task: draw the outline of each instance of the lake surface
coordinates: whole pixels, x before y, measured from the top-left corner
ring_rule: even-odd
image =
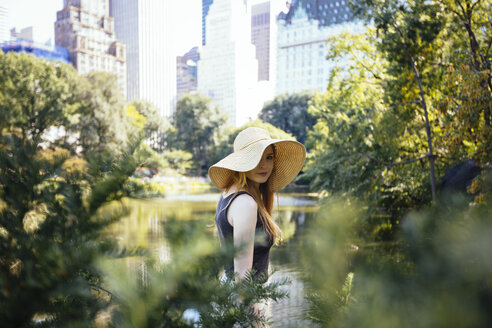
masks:
[[[300,262],[298,245],[305,230],[317,209],[317,199],[307,194],[298,193],[280,194],[279,200],[275,199],[273,217],[279,219],[283,235],[283,245],[272,248],[270,267],[273,271],[270,280],[287,277],[293,282],[285,287],[288,292],[289,296],[278,303],[272,303],[270,308],[272,313],[273,327],[308,327],[312,325],[303,318],[308,306],[304,296],[304,284],[301,278],[303,272]],[[163,262],[169,258],[168,247],[161,224],[169,215],[173,215],[181,220],[204,220],[209,221],[213,235],[217,237],[214,221],[215,209],[220,196],[217,192],[197,195],[184,195],[170,196],[162,199],[142,200],[129,199],[124,202],[130,213],[113,226],[111,230],[121,244],[129,248],[138,247],[144,247],[156,252]]]

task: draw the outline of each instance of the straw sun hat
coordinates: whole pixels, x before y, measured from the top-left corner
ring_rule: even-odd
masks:
[[[234,152],[209,168],[209,173],[210,179],[217,188],[224,189],[232,182],[234,171],[239,172],[247,172],[255,168],[259,163],[265,150],[268,146],[273,144],[275,148],[275,153],[274,166],[269,181],[270,190],[274,192],[280,190],[291,182],[297,175],[303,166],[306,155],[305,147],[300,142],[283,139],[272,139],[267,131],[263,129],[255,127],[249,127],[239,133],[235,139],[234,144]]]

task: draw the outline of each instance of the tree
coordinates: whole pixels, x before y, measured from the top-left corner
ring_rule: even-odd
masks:
[[[170,123],[168,119],[163,117],[159,115],[157,108],[150,103],[145,101],[135,100],[128,105],[128,109],[136,111],[145,117],[144,129],[145,135],[151,147],[155,150],[160,151],[165,150],[161,146],[164,142],[165,137],[166,133],[170,128]]]
[[[435,156],[433,148],[433,140],[428,101],[428,85],[435,77],[431,68],[433,60],[432,53],[439,50],[437,40],[439,35],[444,27],[445,21],[439,5],[423,0],[412,0],[403,4],[395,0],[381,0],[375,1],[355,0],[353,7],[355,15],[374,24],[380,37],[378,49],[384,53],[389,63],[388,71],[395,79],[387,80],[386,95],[391,105],[397,105],[409,111],[411,116],[418,115],[424,122],[427,147],[426,157],[429,161],[432,199],[436,200],[435,161]],[[419,129],[415,127],[417,134]]]
[[[75,70],[61,64],[47,65],[39,61],[33,60],[32,56],[25,54],[17,54],[9,53],[5,55],[0,51],[0,65],[1,70],[0,81],[0,134],[11,133],[13,128],[23,141],[31,140],[35,144],[40,143],[45,132],[52,126],[62,126],[67,124],[70,117],[78,108],[75,91],[80,81]]]
[[[312,149],[308,157],[305,173],[315,190],[330,194],[342,194],[354,196],[371,204],[366,213],[361,232],[371,239],[391,239],[402,216],[409,208],[422,206],[429,201],[429,188],[425,181],[428,177],[422,167],[426,155],[425,132],[422,132],[422,117],[402,107],[400,103],[389,103],[387,87],[389,82],[394,83],[391,68],[393,64],[388,61],[384,52],[378,50],[378,39],[374,30],[370,28],[363,34],[345,34],[329,40],[330,50],[327,59],[344,58],[343,66],[339,66],[331,72],[326,93],[315,96],[310,110],[319,120],[309,135],[307,144]]]
[[[195,173],[200,176],[207,172],[208,168],[211,164],[211,159],[213,150],[217,145],[217,137],[218,131],[226,121],[224,116],[217,107],[212,104],[212,100],[199,94],[187,94],[180,99],[177,104],[176,111],[173,117],[172,123],[175,129],[175,133],[170,139],[174,141],[170,143],[172,148],[186,151],[193,154],[193,160],[195,163]]]
[[[103,72],[92,72],[78,81],[79,85],[75,95],[77,99],[77,111],[70,124],[67,128],[70,135],[75,136],[75,145],[79,148],[82,155],[91,165],[91,176],[101,176],[110,171],[112,163],[128,145],[129,137],[132,127],[131,122],[128,118],[123,96],[121,92],[115,75]]]
[[[472,158],[483,165],[492,161],[492,105],[491,58],[492,30],[490,26],[489,13],[492,8],[490,2],[482,1],[459,0],[455,1],[442,0],[437,2],[441,4],[448,17],[448,32],[444,37],[449,39],[449,53],[445,62],[445,82],[443,86],[443,95],[439,108],[446,122],[444,129],[445,133],[443,141],[457,160]]]
[[[304,144],[307,136],[307,131],[311,129],[317,120],[308,112],[309,104],[314,95],[310,92],[303,92],[290,95],[285,94],[277,96],[271,101],[266,103],[259,114],[260,119],[277,127],[284,131],[293,135],[297,138],[298,141]]]
[[[102,230],[115,220],[115,215],[101,215],[99,209],[107,202],[118,198],[122,184],[134,170],[136,165],[132,158],[135,143],[127,143],[129,147],[118,159],[103,178],[91,176],[88,162],[78,154],[76,148],[62,140],[49,141],[45,133],[52,127],[61,127],[74,121],[86,109],[77,99],[77,88],[86,82],[70,66],[58,63],[53,64],[29,55],[8,53],[7,55],[0,54],[0,90],[2,119],[0,125],[0,288],[0,319],[4,325],[14,327],[32,326],[35,315],[42,315],[50,326],[84,325],[93,321],[97,314],[108,306],[101,296],[104,292],[102,277],[96,264],[103,253],[112,256],[119,254],[111,240],[102,236]],[[89,143],[85,152],[90,152]]]

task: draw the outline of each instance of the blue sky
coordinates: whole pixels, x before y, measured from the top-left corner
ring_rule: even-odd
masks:
[[[35,29],[35,38],[39,38],[39,42],[44,42],[50,39],[54,40],[54,23],[56,19],[56,12],[62,9],[63,5],[63,0],[0,0],[0,5],[8,8],[9,12],[9,27],[15,27],[19,30],[24,27],[33,26]],[[174,24],[180,32],[180,37],[177,38],[175,48],[178,54],[183,54],[193,47],[201,44],[201,0],[173,0],[176,13],[173,16],[175,20]]]

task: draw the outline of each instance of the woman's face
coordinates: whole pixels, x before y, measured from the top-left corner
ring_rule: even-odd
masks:
[[[253,170],[246,172],[246,177],[250,180],[259,184],[266,182],[270,176],[272,172],[274,163],[274,155],[273,148],[271,145],[266,148],[258,165]]]

